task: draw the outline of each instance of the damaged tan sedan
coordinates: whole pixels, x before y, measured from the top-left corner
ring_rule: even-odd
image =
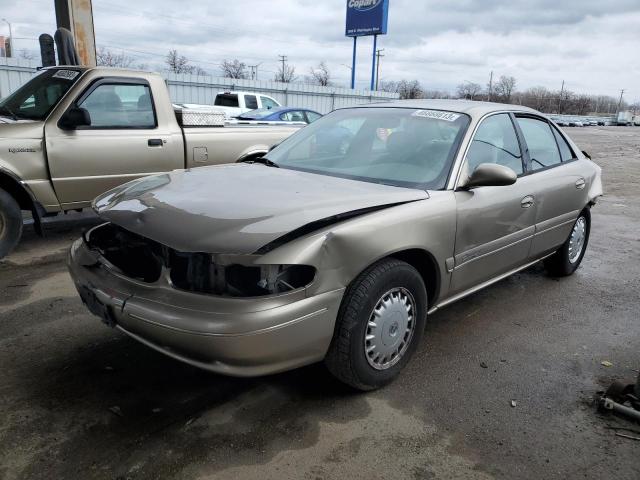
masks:
[[[222,374],[252,376],[283,371],[323,360],[337,378],[361,390],[374,389],[391,381],[407,363],[422,338],[428,314],[542,259],[552,275],[573,274],[585,254],[591,224],[589,210],[602,193],[599,167],[586,157],[557,126],[536,111],[524,107],[463,101],[411,100],[337,110],[286,139],[263,159],[254,162],[177,171],[133,181],[98,198],[93,207],[107,223],[93,228],[72,245],[69,268],[84,302],[93,313],[144,344],[181,361]]]

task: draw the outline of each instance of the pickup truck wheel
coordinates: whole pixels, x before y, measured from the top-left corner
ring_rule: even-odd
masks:
[[[21,236],[23,225],[21,210],[15,199],[8,193],[0,188],[0,259],[9,254],[17,244]]]
[[[589,209],[585,209],[579,215],[568,238],[559,250],[545,260],[544,265],[551,276],[569,276],[575,272],[583,259],[587,246],[589,238],[591,219]]]
[[[426,323],[427,297],[426,289],[421,276],[416,269],[404,262],[393,259],[385,259],[371,266],[356,278],[346,291],[340,308],[333,338],[325,362],[331,373],[344,383],[363,391],[372,390],[386,385],[395,378],[410,359],[422,337]]]

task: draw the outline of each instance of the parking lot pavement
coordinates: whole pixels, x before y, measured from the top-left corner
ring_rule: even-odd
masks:
[[[233,379],[210,374],[173,361],[102,325],[83,308],[66,271],[65,258],[69,243],[97,219],[86,214],[76,221],[72,215],[47,225],[48,239],[38,239],[28,226],[20,248],[0,265],[0,478],[205,478],[276,479],[325,478],[506,478],[510,479],[589,478],[640,479],[640,442],[616,436],[614,426],[640,430],[640,425],[597,414],[590,402],[594,393],[605,388],[614,379],[632,379],[640,364],[640,128],[590,127],[566,130],[602,166],[606,195],[593,211],[592,236],[585,259],[574,277],[551,280],[538,265],[430,316],[424,343],[399,379],[387,388],[368,394],[355,393],[333,380],[320,365],[260,379]]]

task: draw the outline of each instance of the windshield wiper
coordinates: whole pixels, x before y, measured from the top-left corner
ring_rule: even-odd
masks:
[[[259,158],[254,158],[242,161],[244,162],[242,163],[260,163],[270,167],[279,168],[280,168],[278,164],[269,159],[265,157],[257,157]]]
[[[6,105],[1,107],[0,108],[7,112],[11,116],[14,121],[18,121],[19,120],[16,114]]]

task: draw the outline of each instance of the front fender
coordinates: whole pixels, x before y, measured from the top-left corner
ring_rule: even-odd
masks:
[[[434,258],[439,269],[440,285],[440,298],[448,293],[450,273],[446,269],[445,260],[453,255],[456,223],[455,198],[452,192],[434,192],[429,199],[403,204],[367,214],[329,226],[283,245],[261,257],[256,263],[267,264],[305,264],[314,266],[318,272],[315,280],[308,290],[309,296],[348,286],[367,267],[381,259],[406,250],[424,250]]]

